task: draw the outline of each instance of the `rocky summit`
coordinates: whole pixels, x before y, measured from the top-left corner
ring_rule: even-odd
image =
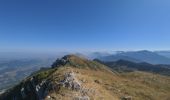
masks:
[[[8,90],[0,96],[0,100],[170,100],[170,79],[168,76],[164,76],[150,73],[137,71],[124,73],[119,73],[112,69],[96,61],[93,61],[83,58],[72,55],[67,55],[60,59],[58,59],[53,63],[51,68],[42,69],[34,73],[25,79],[19,84],[12,88]]]

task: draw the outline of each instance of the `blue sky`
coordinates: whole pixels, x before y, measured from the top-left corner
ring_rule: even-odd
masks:
[[[0,51],[46,51],[50,52],[55,51],[103,51],[126,50],[139,50],[143,49],[152,50],[170,50],[170,1],[168,0],[1,0],[0,3]]]

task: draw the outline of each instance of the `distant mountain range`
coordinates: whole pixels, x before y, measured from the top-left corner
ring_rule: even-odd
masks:
[[[125,60],[138,63],[141,62],[146,62],[152,64],[170,64],[170,52],[155,52],[144,50],[142,51],[136,51],[122,52],[118,52],[115,54],[110,55],[106,56],[101,56],[96,59],[100,59],[102,61],[115,61],[120,60],[122,60],[120,59]]]
[[[170,58],[170,51],[155,51],[155,53],[156,53],[163,56]]]
[[[120,60],[113,62],[115,61],[107,62],[103,62],[96,59],[94,60],[97,61],[113,69],[114,70],[118,71],[119,72],[128,72],[139,71],[143,71],[152,73],[159,74],[163,75],[170,76],[170,65],[154,65],[147,63],[136,63],[124,60]]]

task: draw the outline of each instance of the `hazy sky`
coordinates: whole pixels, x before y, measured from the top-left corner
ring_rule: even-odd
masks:
[[[170,49],[170,0],[1,0],[0,3],[0,51],[63,51],[100,51],[123,50],[138,50],[142,49],[155,50],[164,50]]]

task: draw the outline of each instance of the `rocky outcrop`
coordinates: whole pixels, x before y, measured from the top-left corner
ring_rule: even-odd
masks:
[[[21,91],[22,99],[23,99],[29,96],[29,94],[27,94],[31,92],[33,93],[36,100],[44,100],[42,99],[47,98],[47,100],[51,100],[51,98],[55,98],[49,94],[53,92],[57,93],[60,89],[62,87],[69,89],[78,93],[80,95],[72,95],[73,100],[90,100],[89,96],[87,95],[95,92],[92,88],[90,89],[86,88],[82,86],[81,81],[78,80],[76,76],[76,73],[75,73],[71,71],[70,72],[66,72],[64,75],[64,79],[58,82],[54,82],[55,78],[52,80],[43,80],[39,83],[37,84],[35,79],[34,77],[30,78],[29,83],[30,84],[28,84],[24,87],[22,87],[20,91]],[[68,94],[63,94],[66,95]],[[28,90],[29,92],[27,92]]]
[[[125,96],[120,99],[122,100],[132,100],[132,96]]]
[[[77,91],[81,89],[81,84],[77,79],[75,73],[72,72],[66,73],[64,77],[64,80],[59,83],[64,87],[71,88],[69,89],[76,90]]]
[[[52,68],[53,68],[66,65],[69,61],[69,59],[68,55],[66,56],[62,57],[64,58],[58,59],[52,64]]]
[[[77,96],[79,97],[75,97],[74,100],[89,100],[91,99],[87,96]]]
[[[46,80],[41,81],[40,83],[36,84],[35,80],[36,82],[36,80],[33,76],[29,81],[24,84],[26,85],[23,85],[20,91],[21,97],[23,99],[28,98],[30,96],[34,97],[34,99],[38,100],[42,100],[45,96],[45,92],[43,91],[45,91],[47,87],[47,83]]]

